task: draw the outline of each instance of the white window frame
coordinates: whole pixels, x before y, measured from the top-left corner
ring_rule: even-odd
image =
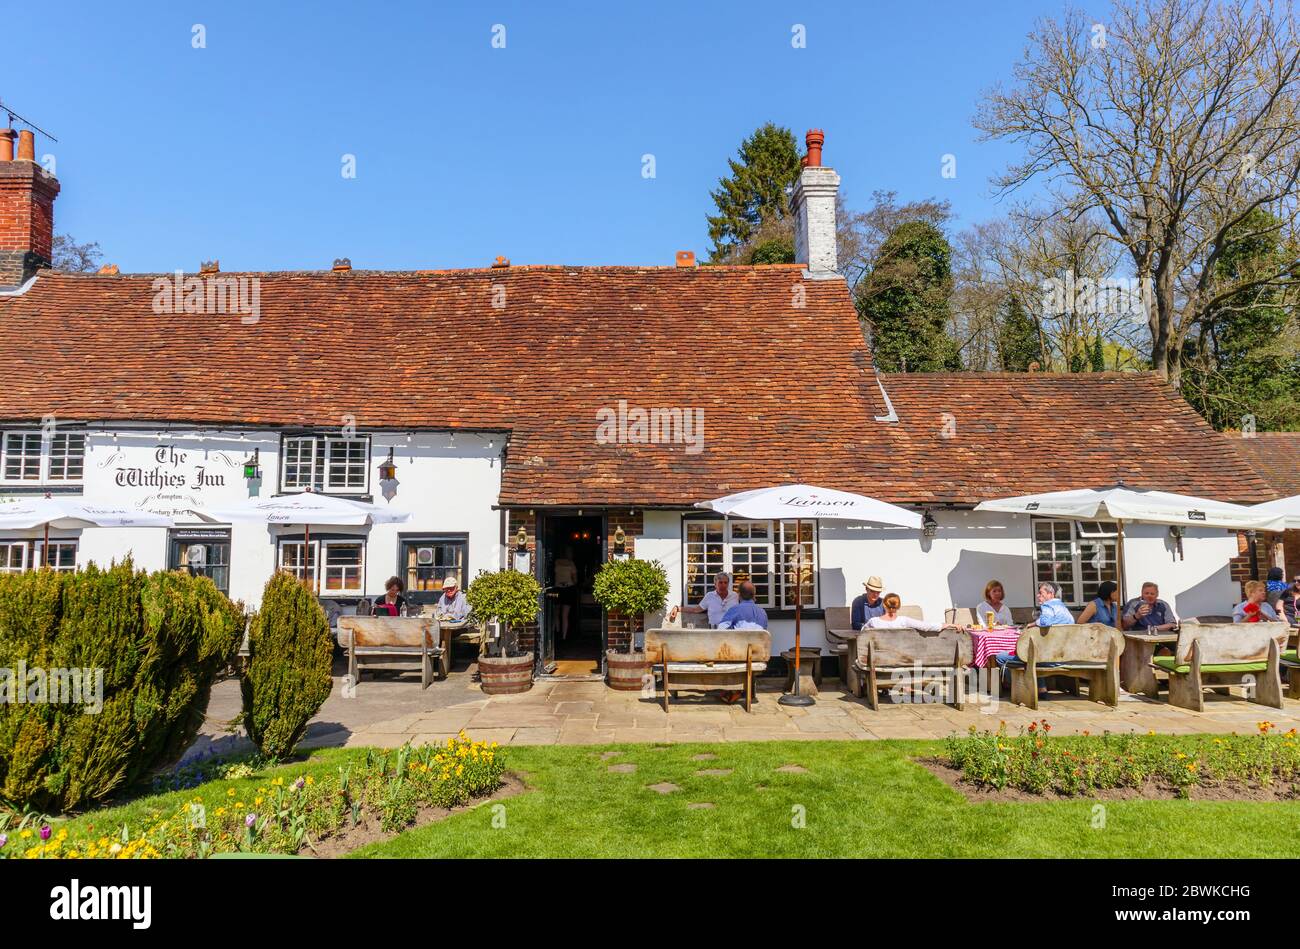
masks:
[[[299,537],[279,540],[277,559],[278,569],[285,570],[300,580],[310,580],[313,591],[320,596],[364,596],[367,549],[366,538],[335,537],[322,540],[312,539],[305,565],[301,563],[301,556],[296,558],[299,562],[292,566],[286,565],[285,552],[289,549],[301,550],[305,541]],[[356,565],[346,565],[342,569],[355,569],[357,574],[355,586],[332,588],[328,585],[331,571],[338,568],[332,568],[329,563],[330,548],[354,545],[359,548],[360,557]]]
[[[0,566],[0,575],[21,573],[43,568],[44,541],[40,539],[11,539],[0,541],[0,550],[18,550],[20,554],[20,564],[17,568],[6,566]],[[72,553],[70,564],[60,566],[57,562],[57,552],[54,556],[56,561],[49,564],[50,569],[60,572],[74,572],[77,568],[77,557],[79,550],[79,540],[75,538],[53,538],[49,541],[51,552],[70,547]]]
[[[6,552],[4,559],[0,564],[0,575],[15,574],[27,572],[30,547],[30,541],[24,540],[6,540],[0,542],[0,549]],[[10,551],[18,551],[19,561],[17,567],[9,565]]]
[[[345,495],[368,495],[372,448],[369,436],[361,435],[348,438],[318,433],[283,436],[281,444],[280,473],[280,488],[283,493],[297,493],[310,489],[321,493]],[[295,463],[298,475],[291,483],[289,475],[291,445],[300,457]],[[360,445],[360,461],[346,460],[346,453],[350,447]],[[338,480],[333,477],[335,464],[343,467],[344,477]],[[349,477],[360,472],[360,484],[348,484]],[[306,479],[301,475],[304,467],[308,473]],[[336,460],[336,454],[343,454],[343,460]]]
[[[787,557],[792,549],[796,521],[759,521],[743,519],[711,519],[691,518],[683,520],[682,539],[682,589],[684,602],[697,604],[702,593],[712,589],[714,575],[721,570],[731,574],[734,588],[738,572],[748,574],[753,559],[742,559],[738,565],[736,554],[737,550],[760,550],[765,552],[769,568],[766,598],[760,586],[755,603],[767,610],[794,610],[794,585],[788,583]],[[811,540],[804,543],[809,546],[812,562],[810,599],[801,604],[806,609],[819,609],[818,528],[816,521],[804,521],[812,533]],[[689,574],[691,548],[698,548],[704,576],[691,580]],[[767,525],[767,538],[744,537],[757,524]],[[704,540],[690,540],[692,526],[705,530]],[[721,530],[721,541],[709,540],[709,535]],[[715,548],[721,545],[720,563]]]
[[[1039,578],[1039,566],[1042,562],[1038,555],[1038,525],[1064,525],[1068,527],[1069,561],[1053,559],[1053,563],[1068,562],[1070,574],[1068,578],[1059,578],[1054,581],[1061,587],[1063,600],[1068,604],[1081,605],[1091,599],[1091,593],[1086,584],[1102,581],[1085,581],[1083,574],[1084,557],[1083,547],[1101,543],[1104,551],[1106,545],[1110,545],[1115,554],[1104,558],[1105,565],[1099,571],[1105,578],[1112,570],[1117,578],[1117,556],[1118,532],[1116,523],[1107,521],[1075,521],[1046,518],[1033,518],[1031,522],[1031,566],[1034,589],[1041,582],[1048,582]],[[1053,539],[1053,543],[1063,542]]]
[[[319,541],[312,540],[309,545],[305,564],[300,554],[297,559],[297,563],[292,566],[286,565],[285,554],[289,548],[300,549],[304,547],[305,541],[301,539],[294,539],[290,538],[279,541],[277,556],[277,569],[286,571],[299,580],[306,582],[309,578],[314,591],[317,586],[316,569],[319,563]]]
[[[7,485],[39,486],[54,483],[61,484],[82,484],[84,480],[84,469],[86,450],[86,432],[78,430],[58,430],[48,433],[38,429],[24,428],[14,428],[0,431],[0,484]],[[25,460],[23,464],[24,472],[35,461],[34,476],[9,477],[8,473],[13,454],[11,450],[11,439],[22,439],[22,448],[18,455]],[[55,475],[53,448],[55,440],[62,439],[67,446],[74,437],[80,441],[80,455],[65,450],[60,456],[62,473]],[[68,468],[79,462],[80,473],[74,477],[67,477]],[[34,439],[37,447],[35,453],[28,448]]]

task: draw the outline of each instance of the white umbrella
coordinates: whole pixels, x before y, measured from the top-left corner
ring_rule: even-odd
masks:
[[[1232,530],[1281,530],[1285,518],[1280,514],[1271,514],[1246,506],[1165,492],[1128,487],[1121,481],[1109,488],[1068,490],[985,501],[976,506],[975,511],[1022,513],[1065,519],[1111,519],[1117,522],[1119,583],[1122,603],[1126,596],[1124,580],[1124,523],[1129,522],[1163,525],[1220,528]]]
[[[1300,495],[1297,495],[1252,506],[1251,510],[1267,515],[1281,515],[1284,519],[1284,525],[1286,529],[1300,529]]]
[[[303,567],[305,572],[310,549],[310,528],[312,524],[335,526],[365,526],[380,523],[401,523],[411,520],[411,513],[368,503],[306,491],[302,493],[266,498],[252,498],[233,507],[204,509],[196,512],[212,520],[226,522],[300,525],[304,527]]]
[[[90,503],[79,497],[47,497],[27,498],[0,505],[0,529],[25,530],[40,527],[44,529],[43,563],[48,563],[49,531],[51,525],[57,529],[76,529],[96,526],[107,527],[170,527],[175,525],[171,518],[153,513]]]
[[[813,699],[800,693],[800,661],[802,588],[804,559],[801,539],[801,520],[830,519],[877,523],[916,529],[922,528],[922,517],[915,512],[872,498],[842,491],[803,484],[791,484],[742,492],[705,502],[697,502],[695,507],[711,510],[729,516],[751,519],[796,520],[796,561],[795,670],[793,692],[778,700],[784,705],[812,705]]]

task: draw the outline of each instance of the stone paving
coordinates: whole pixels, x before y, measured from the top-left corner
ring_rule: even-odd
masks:
[[[1276,710],[1244,700],[1237,689],[1232,696],[1206,694],[1206,710],[1199,714],[1170,706],[1166,701],[1125,694],[1115,710],[1081,697],[1052,693],[1041,701],[1037,713],[1002,700],[995,706],[968,705],[962,712],[943,704],[893,704],[883,697],[878,712],[838,689],[838,680],[827,678],[814,706],[796,709],[778,705],[782,679],[761,679],[752,712],[722,703],[714,693],[682,693],[666,714],[657,700],[635,693],[615,692],[599,681],[539,680],[527,694],[486,697],[465,671],[460,671],[422,691],[415,676],[366,676],[352,699],[343,696],[340,676],[330,698],[310,727],[302,746],[398,746],[404,743],[443,742],[463,729],[475,739],[514,745],[813,740],[933,739],[977,729],[996,729],[1002,721],[1013,732],[1037,719],[1047,719],[1058,733],[1153,731],[1166,734],[1252,732],[1265,719],[1285,728],[1300,727],[1300,701],[1285,700],[1285,709]],[[246,749],[248,740],[228,734],[225,723],[239,711],[238,684],[231,679],[215,686],[205,728],[190,753],[213,747],[225,752]]]

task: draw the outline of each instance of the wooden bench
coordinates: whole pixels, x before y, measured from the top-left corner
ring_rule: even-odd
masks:
[[[1280,671],[1281,655],[1285,650],[1290,628],[1284,623],[1244,623],[1210,624],[1188,621],[1181,624],[1174,656],[1156,657],[1152,662],[1153,667],[1169,673],[1169,704],[1200,712],[1204,707],[1203,688],[1253,683],[1255,691],[1254,701],[1273,708],[1282,708]]]
[[[446,679],[448,651],[441,640],[438,619],[431,617],[342,616],[338,620],[340,643],[348,654],[348,672],[354,685],[360,682],[360,665],[362,661],[387,661],[414,658],[420,661],[422,688],[427,688],[434,677],[434,660],[438,661],[441,677]]]
[[[1288,697],[1294,699],[1300,699],[1300,659],[1299,650],[1295,648],[1289,648],[1280,654],[1280,666],[1288,670]]]
[[[1077,679],[1088,682],[1088,698],[1115,707],[1119,702],[1119,658],[1124,649],[1124,638],[1118,629],[1099,623],[1065,624],[1043,627],[1032,625],[1021,632],[1016,648],[1016,656],[1007,664],[1011,674],[1011,701],[1034,710],[1038,709],[1038,679],[1045,677],[1064,677],[1075,686],[1068,691],[1077,692]],[[1052,663],[1048,668],[1040,664]]]
[[[865,629],[858,635],[856,660],[854,665],[859,686],[853,694],[866,697],[871,710],[878,710],[878,692],[906,682],[913,689],[935,682],[951,683],[951,690],[945,688],[945,695],[959,711],[964,707],[965,695],[964,676],[973,659],[970,635],[966,631],[949,629],[931,632],[908,629]],[[889,676],[889,682],[880,682],[878,676]]]
[[[684,690],[700,691],[713,689],[743,692],[745,711],[750,711],[753,697],[753,675],[765,670],[771,653],[771,634],[765,630],[724,630],[655,629],[645,632],[645,653],[654,663],[653,674],[662,681],[664,711],[669,711],[669,694]]]
[[[840,679],[846,689],[856,693],[856,678],[853,666],[856,656],[856,644],[858,633],[851,628],[851,607],[829,607],[824,610],[825,631],[828,651],[837,658]]]

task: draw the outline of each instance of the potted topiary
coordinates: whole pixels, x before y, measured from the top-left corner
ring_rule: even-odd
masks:
[[[511,569],[497,571],[481,571],[464,592],[478,622],[484,626],[494,620],[501,623],[500,654],[496,656],[479,655],[480,688],[487,694],[504,694],[528,691],[532,684],[533,653],[529,652],[519,656],[511,656],[516,627],[535,621],[539,612],[540,585],[534,576]]]
[[[627,559],[607,561],[596,574],[593,587],[594,598],[607,610],[616,611],[628,617],[632,624],[629,634],[628,652],[622,653],[612,649],[607,651],[607,682],[611,688],[623,691],[640,691],[650,667],[646,654],[635,649],[636,624],[642,614],[661,611],[666,604],[669,588],[666,572],[658,561]]]

